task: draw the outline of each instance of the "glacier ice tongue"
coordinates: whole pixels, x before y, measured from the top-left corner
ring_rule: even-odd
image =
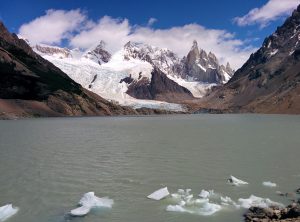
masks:
[[[87,192],[89,193],[85,193],[81,199],[80,198],[79,205],[82,206],[72,210],[70,211],[71,215],[76,216],[83,216],[89,213],[92,208],[111,208],[114,202],[113,200],[108,198],[109,197],[98,198],[100,197],[95,196],[94,192]]]
[[[247,182],[246,182],[235,177],[231,175],[229,179],[228,180],[229,183],[236,186],[242,185],[246,185],[249,183]]]
[[[147,196],[147,198],[155,200],[160,200],[168,196],[169,196],[170,193],[169,192],[167,187],[163,187],[165,188],[162,188],[154,192]]]
[[[2,222],[9,218],[18,212],[18,208],[17,207],[13,207],[12,204],[7,204],[7,205],[0,207],[0,222]]]

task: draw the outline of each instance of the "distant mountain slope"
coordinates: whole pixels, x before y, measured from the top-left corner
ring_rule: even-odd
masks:
[[[72,80],[58,68],[34,52],[28,44],[24,40],[20,40],[15,34],[10,34],[5,27],[0,21],[0,117],[11,116],[71,116],[94,115],[134,114],[137,114],[134,110],[116,105],[109,102],[97,95],[84,89],[78,84]]]
[[[224,110],[235,112],[248,112],[271,113],[296,113],[300,114],[300,5],[293,13],[292,16],[288,18],[282,26],[278,28],[274,34],[266,38],[261,48],[256,53],[252,54],[247,62],[237,71],[229,82],[224,87],[219,87],[203,100],[201,106],[206,108]]]
[[[157,108],[162,107],[172,110],[182,110],[181,106],[173,103],[181,103],[186,100],[203,97],[209,89],[213,86],[227,81],[233,73],[229,64],[225,67],[219,64],[215,56],[211,53],[207,54],[201,49],[201,55],[190,56],[195,48],[195,44],[199,52],[197,44],[195,42],[188,57],[180,58],[170,50],[156,47],[141,43],[129,42],[120,50],[112,55],[105,48],[105,44],[102,40],[99,45],[84,52],[77,49],[70,50],[53,46],[41,45],[32,45],[32,49],[54,64],[66,73],[75,81],[79,83],[84,87],[92,91],[106,99],[115,101],[123,105],[128,105],[134,107],[140,107]],[[206,70],[194,68],[188,71],[188,64],[194,64],[199,67],[200,62]],[[159,76],[159,78],[152,78]]]

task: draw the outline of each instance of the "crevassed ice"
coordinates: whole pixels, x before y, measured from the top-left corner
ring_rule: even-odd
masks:
[[[18,208],[17,207],[13,207],[12,204],[7,204],[7,205],[0,207],[0,222],[2,222],[6,220],[18,212]]]
[[[138,60],[122,61],[120,55],[116,54],[109,63],[103,64],[102,66],[90,60],[82,58],[80,59],[69,58],[59,59],[52,56],[44,55],[43,57],[51,62],[67,74],[72,79],[80,84],[85,88],[89,89],[95,93],[108,100],[119,103],[120,105],[129,106],[136,108],[147,107],[145,108],[161,109],[175,111],[185,111],[185,107],[179,104],[165,102],[152,100],[141,100],[133,98],[126,93],[128,87],[126,82],[120,83],[120,80],[131,75],[133,79],[139,79],[139,73],[142,73],[142,77],[151,78],[151,72],[153,68],[149,63]]]

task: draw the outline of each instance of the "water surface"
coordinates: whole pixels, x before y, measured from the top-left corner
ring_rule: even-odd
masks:
[[[98,221],[109,222],[158,222],[241,221],[244,210],[222,210],[212,216],[201,216],[182,213],[166,212],[167,200],[157,202],[144,198],[156,189],[167,186],[172,193],[179,188],[191,188],[195,196],[203,189],[212,189],[235,200],[242,197],[247,198],[252,194],[288,204],[288,199],[276,195],[275,191],[289,192],[300,186],[300,117],[279,115],[203,115],[192,115],[141,117],[73,118],[58,118],[30,119],[14,121],[0,121],[0,206],[11,202],[20,208],[19,213],[7,221],[49,222],[76,221],[94,222]],[[108,196],[116,202],[111,210],[97,210],[82,218],[71,219],[65,216],[68,211],[75,207],[82,195],[89,191],[94,191],[99,196]],[[227,184],[226,179],[231,174],[250,182],[248,186],[234,187]],[[277,188],[262,187],[262,181],[272,181],[278,184]]]

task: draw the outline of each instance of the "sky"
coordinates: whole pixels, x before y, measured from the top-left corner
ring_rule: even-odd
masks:
[[[259,48],[265,38],[274,32],[300,3],[300,0],[228,0],[224,1],[216,0],[153,0],[149,1],[135,0],[18,0],[3,0],[0,5],[0,18],[11,32],[16,33],[29,40],[31,44],[41,43],[85,50],[94,47],[103,39],[106,43],[107,49],[113,53],[121,49],[124,44],[129,41],[141,42],[164,48],[168,48],[182,57],[186,55],[191,47],[193,40],[197,40],[200,48],[215,53],[222,63],[229,62],[237,70],[248,58],[250,54]]]

